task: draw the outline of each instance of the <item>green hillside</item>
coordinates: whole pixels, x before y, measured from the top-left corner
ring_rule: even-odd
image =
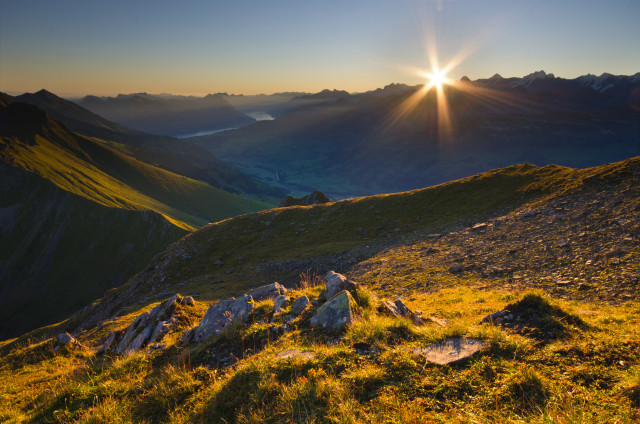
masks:
[[[16,336],[34,328],[64,319],[103,294],[108,289],[121,284],[138,271],[157,253],[188,232],[171,224],[160,215],[149,211],[131,211],[105,206],[59,188],[52,183],[34,174],[0,162],[0,177],[2,181],[0,201],[0,268],[2,275],[0,286],[0,308],[2,315],[0,322],[0,338]]]
[[[516,209],[536,199],[557,195],[581,185],[581,178],[590,172],[555,166],[541,168],[525,164],[497,170],[429,188],[407,192],[350,199],[326,204],[272,209],[211,224],[191,234],[156,259],[158,263],[163,263],[162,274],[167,276],[167,283],[159,286],[154,282],[153,290],[157,292],[170,292],[172,281],[182,281],[182,292],[197,292],[202,299],[211,300],[222,298],[264,282],[275,280],[287,284],[293,284],[301,273],[310,268],[328,271],[327,267],[347,268],[395,244],[403,244],[471,225]],[[120,290],[127,292],[125,299],[150,290],[149,281],[156,281],[148,275],[141,275]],[[188,266],[182,258],[183,254],[189,256]],[[223,265],[211,265],[219,260]]]
[[[193,229],[210,222],[231,216],[263,209],[269,205],[242,198],[206,184],[141,162],[107,147],[105,143],[69,132],[63,125],[45,115],[38,118],[39,111],[15,103],[7,107],[7,114],[15,127],[8,127],[0,141],[0,154],[4,161],[42,176],[62,188],[106,206],[137,210],[154,210],[182,228]],[[39,125],[35,128],[28,127],[39,119]],[[24,124],[26,128],[17,128]]]
[[[492,423],[636,423],[640,404],[640,303],[638,287],[640,222],[640,157],[583,171],[555,166],[518,165],[429,188],[402,193],[347,200],[328,204],[274,209],[213,223],[181,239],[152,260],[144,271],[67,321],[0,344],[1,418],[8,422],[186,422],[271,423],[287,422]],[[273,314],[274,300],[258,301],[244,323],[238,322],[221,334],[198,343],[179,341],[184,332],[199,322],[210,303],[275,280],[285,284],[292,299],[305,294],[313,303],[297,318],[287,305],[281,315]],[[110,334],[121,334],[139,315],[178,292],[195,296],[195,305],[176,304],[176,326],[160,343],[127,356],[95,353]],[[321,308],[323,273],[334,270],[361,284],[353,290],[355,323],[337,331],[311,326],[311,317]],[[435,343],[462,337],[480,339],[486,347],[466,361],[449,365],[434,364],[415,353]],[[380,300],[401,299],[423,321],[383,316],[376,308]],[[507,323],[480,323],[485,316],[505,308],[510,314]],[[50,336],[69,330],[80,344],[64,344]]]

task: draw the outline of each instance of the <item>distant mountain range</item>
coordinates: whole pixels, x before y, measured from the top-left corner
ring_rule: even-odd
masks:
[[[231,105],[223,96],[210,94],[204,97],[200,97],[169,95],[153,95],[145,93],[127,94],[122,94],[115,97],[105,97],[87,96],[78,101],[79,105],[101,116],[131,128],[152,133],[174,136],[182,136],[195,133],[240,127],[256,121],[254,119],[240,112]]]
[[[496,74],[491,78],[471,81],[467,78],[444,88],[447,106],[445,120],[434,89],[424,96],[421,87],[394,84],[381,89],[359,94],[325,90],[312,96],[300,96],[289,101],[285,112],[276,121],[260,122],[231,131],[189,139],[212,151],[217,157],[244,172],[267,181],[276,181],[295,194],[305,194],[317,188],[336,198],[406,190],[432,185],[514,163],[528,162],[538,165],[554,163],[576,167],[586,167],[619,160],[640,154],[640,73],[630,76],[585,76],[574,79],[557,78],[542,70],[521,78],[504,78]]]

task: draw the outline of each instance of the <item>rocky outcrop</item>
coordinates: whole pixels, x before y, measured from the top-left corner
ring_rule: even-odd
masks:
[[[312,326],[318,326],[327,329],[337,329],[348,325],[352,325],[355,320],[355,311],[358,306],[348,290],[343,290],[330,300],[322,305],[311,319],[310,322]]]
[[[402,300],[398,299],[393,302],[384,300],[379,305],[377,309],[380,313],[390,316],[395,317],[402,317],[410,319],[415,325],[421,325],[425,322],[406,306]]]
[[[286,300],[284,295],[288,290],[279,283],[275,282],[249,291],[239,299],[233,298],[228,299],[218,302],[210,307],[203,318],[197,326],[189,330],[181,337],[182,343],[199,342],[214,336],[222,332],[232,324],[239,322],[244,322],[253,309],[255,303],[267,299],[278,299],[282,298],[281,302]],[[282,303],[279,308],[285,307]]]
[[[267,299],[276,299],[278,296],[283,295],[288,291],[285,287],[275,281],[274,283],[262,286],[252,290],[246,293],[246,295],[252,297],[253,301],[258,302]]]
[[[285,308],[289,305],[290,301],[290,297],[282,295],[280,295],[275,299],[274,304],[274,314],[279,314]]]
[[[326,299],[329,300],[338,293],[343,290],[348,290],[352,292],[359,286],[359,284],[348,279],[344,275],[337,273],[333,271],[329,271],[325,276],[326,286]]]
[[[158,342],[169,332],[177,328],[179,321],[175,313],[178,307],[184,306],[189,307],[195,305],[195,301],[189,296],[184,298],[178,294],[153,308],[151,310],[140,315],[123,331],[110,333],[97,354],[103,354],[111,351],[117,354],[126,355],[139,351],[145,346]]]
[[[331,200],[322,192],[317,190],[301,198],[296,198],[290,195],[281,201],[279,207],[286,207],[299,205],[306,206],[317,204],[327,203]]]
[[[253,309],[254,301],[250,295],[246,294],[238,299],[232,298],[218,302],[210,307],[203,318],[197,326],[189,330],[182,336],[181,341],[185,343],[194,342],[200,342],[206,339],[214,336],[220,333],[232,324],[238,322],[244,322]]]

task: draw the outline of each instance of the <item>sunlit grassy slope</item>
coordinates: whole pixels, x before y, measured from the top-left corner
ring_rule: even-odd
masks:
[[[71,133],[55,121],[49,118],[38,131],[18,136],[5,136],[0,139],[1,156],[13,165],[38,174],[64,189],[106,206],[137,210],[153,210],[165,216],[175,224],[186,229],[192,229],[223,218],[266,208],[267,204],[244,199],[199,181],[184,177],[141,162],[108,147],[101,142]]]
[[[245,290],[260,284],[275,281],[290,285],[296,281],[299,273],[308,269],[344,271],[394,245],[402,245],[425,240],[527,207],[535,207],[536,202],[545,202],[574,192],[585,193],[592,189],[593,182],[585,178],[591,176],[597,181],[616,184],[617,180],[629,180],[630,167],[637,166],[639,158],[630,161],[582,170],[551,166],[541,168],[524,164],[501,169],[430,188],[401,193],[366,197],[319,205],[272,209],[210,224],[173,245],[151,263],[145,272],[133,279],[126,285],[110,293],[83,317],[75,319],[105,319],[123,307],[127,307],[129,299],[140,297],[149,301],[175,291],[178,283],[181,292],[198,295],[202,300],[216,300],[240,294]]]

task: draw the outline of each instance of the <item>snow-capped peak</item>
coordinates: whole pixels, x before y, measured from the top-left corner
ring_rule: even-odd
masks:
[[[542,80],[553,79],[556,77],[551,73],[547,74],[544,70],[540,70],[527,75],[526,76],[515,81],[511,85],[512,87],[521,86],[525,87],[529,87],[533,82],[537,80]]]
[[[613,75],[608,73],[604,73],[599,76],[588,74],[577,78],[578,83],[582,86],[591,88],[602,93],[614,86],[614,85],[612,80],[616,77]]]

